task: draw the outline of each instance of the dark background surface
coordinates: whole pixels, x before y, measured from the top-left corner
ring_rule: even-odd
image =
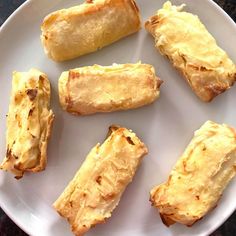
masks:
[[[28,236],[23,231],[16,226],[4,212],[3,212],[0,207],[0,236]],[[0,25],[3,24],[6,19],[16,8],[22,4],[26,0],[0,0]],[[210,236],[236,236],[236,212],[234,212],[232,216],[218,229]],[[218,4],[230,15],[232,19],[236,22],[236,0],[213,0]]]

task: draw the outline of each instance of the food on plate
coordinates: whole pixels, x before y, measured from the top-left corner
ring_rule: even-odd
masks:
[[[224,50],[219,47],[211,34],[207,30],[196,15],[183,11],[185,4],[178,6],[173,6],[169,1],[164,4],[163,8],[157,11],[156,15],[152,16],[145,24],[146,29],[152,34],[155,39],[155,47],[159,49],[160,53],[167,56],[172,63],[174,67],[180,71],[198,97],[205,102],[210,102],[215,97],[231,87],[234,83],[236,79],[236,67]]]
[[[136,32],[140,29],[141,25],[139,10],[134,0],[87,0],[83,4],[66,9],[56,11],[50,14],[45,18],[41,27],[42,32],[41,39],[45,52],[48,56],[50,58],[56,61],[63,61],[71,59],[96,51],[125,37]]]
[[[139,165],[144,155],[148,152],[147,148],[134,133],[130,130],[116,126],[111,126],[106,140],[102,145],[98,144],[91,150],[81,167],[64,191],[54,204],[54,207],[61,216],[67,218],[75,235],[83,235],[92,227],[100,223],[104,223],[107,218],[111,217],[111,214],[118,204],[123,193],[127,186],[132,180]]]
[[[32,69],[27,72],[13,72],[11,99],[7,119],[7,127],[6,142],[7,148],[6,155],[0,167],[1,169],[12,172],[18,180],[20,178],[24,175],[24,172],[38,172],[44,170],[47,162],[47,146],[51,131],[54,115],[50,107],[50,83],[46,75],[38,70]]]
[[[197,221],[204,217],[207,213],[215,208],[224,190],[236,173],[236,133],[234,129],[224,124],[222,125],[215,123],[211,121],[207,121],[200,129],[196,131],[192,140],[171,172],[167,182],[159,185],[151,190],[151,202],[159,211],[164,224],[168,226],[177,222],[189,226],[193,225]]]
[[[67,111],[79,115],[86,115],[98,112],[109,112],[137,108],[154,102],[159,96],[160,92],[159,88],[162,82],[155,74],[155,70],[153,66],[146,64],[136,63],[138,64],[114,64],[111,66],[102,66],[98,65],[83,67],[64,72],[61,75],[59,79],[59,95],[62,108]]]

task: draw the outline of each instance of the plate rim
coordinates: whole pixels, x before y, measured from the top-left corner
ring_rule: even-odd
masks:
[[[23,3],[17,8],[14,11],[3,23],[0,28],[0,40],[1,42],[1,37],[4,33],[4,31],[14,19],[21,11],[22,10],[29,5],[34,3],[37,0],[27,0]],[[8,209],[7,204],[6,204],[1,201],[0,202],[0,206],[2,209],[13,222],[28,235],[33,235],[29,228],[29,230],[28,231],[28,227],[19,221],[17,217],[15,217],[13,213]],[[230,16],[230,15],[225,12],[223,8],[222,8],[213,0],[206,0],[204,1],[211,5],[211,8],[214,8],[220,14],[224,15],[225,18],[232,27],[236,29],[236,23]],[[236,205],[235,207],[231,209],[230,214],[214,225],[210,228],[204,234],[198,235],[201,236],[209,235],[212,233],[216,230],[227,221],[227,220],[236,210]],[[142,29],[143,27],[144,19],[142,19]]]

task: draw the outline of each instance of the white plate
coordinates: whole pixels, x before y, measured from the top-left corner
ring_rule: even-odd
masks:
[[[155,50],[153,38],[143,29],[138,33],[90,55],[84,56],[78,59],[64,63],[54,63],[45,56],[39,39],[40,31],[40,25],[44,16],[54,10],[75,5],[83,2],[76,0],[31,0],[18,9],[5,23],[0,33],[0,83],[1,93],[0,106],[1,110],[0,119],[0,155],[3,159],[5,152],[5,144],[6,116],[8,109],[12,71],[16,70],[23,71],[35,66],[49,75],[52,86],[52,106],[56,116],[49,148],[48,164],[45,171],[37,174],[27,174],[19,181],[15,180],[11,174],[0,172],[0,205],[12,219],[30,235],[49,236],[61,236],[72,235],[66,220],[60,218],[51,206],[78,169],[89,151],[98,142],[102,142],[110,124],[116,123],[134,130],[149,148],[149,155],[145,158],[132,183],[125,192],[119,205],[110,219],[103,225],[96,226],[88,235],[115,236],[173,236],[206,235],[210,233],[222,224],[236,208],[235,194],[236,190],[236,178],[228,187],[217,207],[202,220],[190,228],[185,227],[177,224],[172,227],[168,228],[163,225],[157,212],[149,203],[149,190],[166,179],[172,167],[189,142],[195,130],[201,126],[206,120],[211,119],[217,122],[224,122],[236,127],[236,115],[235,102],[236,98],[235,87],[218,97],[210,104],[202,103],[193,93],[184,80],[172,67],[168,61]],[[109,65],[114,62],[118,63],[137,62],[138,60],[155,65],[158,75],[165,81],[161,88],[161,98],[152,105],[135,110],[108,114],[101,114],[84,117],[76,117],[62,111],[59,106],[57,91],[57,81],[61,72],[75,67],[96,64]],[[217,40],[220,46],[227,51],[231,58],[236,62],[236,27],[232,20],[212,1],[177,0],[172,2],[179,4],[184,2],[188,5],[187,10],[197,14]],[[150,0],[137,0],[144,21],[163,5],[164,1]]]

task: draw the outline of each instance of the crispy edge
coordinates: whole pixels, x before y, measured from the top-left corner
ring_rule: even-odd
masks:
[[[139,8],[135,0],[128,0],[128,4],[130,5],[133,10],[135,17],[136,15],[137,21],[137,25],[136,29],[137,27],[136,31],[138,31],[140,29],[141,29],[142,26],[141,21],[141,16]]]

